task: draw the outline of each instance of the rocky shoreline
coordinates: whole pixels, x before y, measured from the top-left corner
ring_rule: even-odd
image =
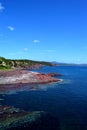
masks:
[[[47,115],[44,111],[25,111],[18,108],[16,108],[12,106],[2,105],[0,105],[0,130],[17,130],[22,129],[20,130],[26,129],[24,130],[30,129],[35,130],[37,127],[37,130],[42,129],[42,130],[51,128],[50,127],[51,124],[54,129],[59,126],[58,121],[56,124],[56,119]],[[4,71],[0,71],[0,94],[5,94],[11,92],[11,93],[17,91],[26,90],[24,89],[31,90],[38,90],[40,86],[41,89],[40,83],[41,84],[46,84],[48,83],[59,82],[63,80],[56,78],[53,77],[56,76],[61,76],[61,74],[50,73],[46,74],[35,72],[27,70],[15,69],[17,70]],[[50,122],[47,121],[51,118]],[[2,98],[1,100],[3,100]],[[52,119],[52,123],[51,121]]]
[[[17,84],[22,83],[20,84],[25,83],[33,84],[34,82],[34,84],[36,83],[40,84],[39,83],[41,84],[42,83],[45,84],[43,83],[58,82],[62,80],[57,78],[52,77],[56,75],[60,76],[62,75],[51,73],[47,74],[37,73],[39,72],[34,72],[26,70],[13,70],[9,71],[4,71],[0,72],[0,84]]]

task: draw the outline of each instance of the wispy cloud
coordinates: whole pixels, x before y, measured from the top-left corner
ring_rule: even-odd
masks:
[[[24,51],[28,51],[28,48],[24,48]]]
[[[8,53],[8,55],[12,56],[19,55],[23,54],[23,52],[19,52],[21,51],[17,52]]]
[[[8,28],[10,31],[14,31],[16,29],[14,27],[10,26],[8,26]]]
[[[12,52],[8,53],[8,55],[13,56],[23,55],[27,50],[28,52],[28,48],[24,48],[22,51]]]
[[[4,12],[3,11],[5,8],[2,4],[1,2],[0,5],[0,12]]]
[[[34,40],[31,42],[35,43],[39,43],[41,41],[39,40]]]

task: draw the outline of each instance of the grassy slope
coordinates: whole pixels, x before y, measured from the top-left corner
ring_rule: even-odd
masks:
[[[20,67],[27,68],[37,64],[46,65],[52,66],[51,65],[51,63],[47,62],[36,61],[23,59],[19,60],[5,59],[4,57],[0,57],[0,70],[4,70],[11,69],[15,67],[16,69],[16,67]]]

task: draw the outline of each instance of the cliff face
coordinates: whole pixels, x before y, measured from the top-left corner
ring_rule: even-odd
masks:
[[[0,57],[0,69],[3,69],[1,70],[5,69],[18,68],[30,68],[30,69],[42,67],[40,66],[45,65],[50,65],[51,67],[52,64],[48,62],[35,61],[31,60],[25,60],[27,59],[21,60],[17,60],[5,59],[4,57]]]

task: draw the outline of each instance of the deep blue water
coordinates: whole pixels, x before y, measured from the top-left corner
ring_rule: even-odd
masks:
[[[60,130],[87,130],[87,67],[79,66],[58,66],[50,67],[46,66],[38,70],[33,70],[36,71],[46,73],[51,72],[60,73],[64,76],[57,78],[62,78],[63,80],[63,82],[46,85],[42,85],[42,89],[29,91],[23,91],[8,95],[9,94],[0,95],[0,97],[4,99],[5,100],[0,101],[3,106],[3,104],[7,105],[11,105],[25,110],[34,111],[39,111],[37,110],[45,111],[49,113],[57,119],[60,126]]]

